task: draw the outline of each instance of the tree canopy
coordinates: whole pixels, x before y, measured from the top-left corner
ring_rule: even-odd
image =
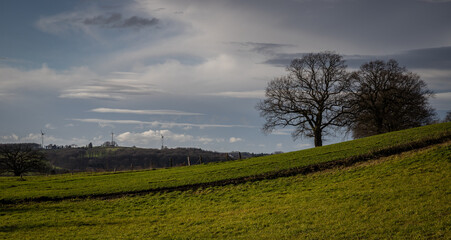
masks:
[[[352,95],[353,116],[350,127],[353,133],[353,136],[357,138],[420,126],[433,122],[434,112],[428,103],[428,98],[433,94],[417,74],[407,71],[405,67],[400,67],[396,60],[390,60],[386,62],[380,60],[376,60],[363,64],[360,69],[352,74],[354,92]]]
[[[255,107],[260,111],[260,115],[265,118],[266,122],[263,127],[263,131],[267,133],[272,131],[277,127],[295,127],[292,133],[293,139],[302,136],[313,137],[315,146],[322,146],[323,136],[329,133],[327,130],[331,127],[343,127],[346,123],[346,116],[349,112],[349,110],[346,92],[349,92],[350,84],[349,75],[346,71],[346,66],[341,55],[330,52],[308,54],[299,59],[294,59],[287,68],[288,75],[276,78],[269,83],[266,89],[266,98]]]

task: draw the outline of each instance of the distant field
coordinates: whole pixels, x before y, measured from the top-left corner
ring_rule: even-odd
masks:
[[[6,202],[47,198],[54,199],[69,197],[73,198],[115,193],[125,193],[152,189],[174,187],[190,184],[206,183],[261,174],[337,160],[403,145],[407,145],[429,139],[436,139],[445,136],[451,136],[451,122],[433,125],[375,136],[306,150],[257,158],[219,163],[155,170],[113,173],[97,173],[93,174],[87,173],[58,175],[52,176],[32,176],[26,177],[27,181],[20,181],[12,177],[0,177],[0,201]]]
[[[301,175],[228,186],[185,191],[179,191],[113,199],[109,200],[91,199],[7,205],[0,205],[0,239],[186,239],[451,239],[451,141],[446,143],[389,157],[373,160],[343,169],[334,169],[307,175]],[[154,172],[134,173],[142,180],[146,174],[152,175]],[[47,180],[51,182],[64,180],[53,177]],[[79,176],[73,179],[91,178],[88,176]],[[386,137],[375,141],[390,139]]]

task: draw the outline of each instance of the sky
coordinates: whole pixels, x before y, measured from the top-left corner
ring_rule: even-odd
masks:
[[[291,129],[279,129],[267,135],[261,131],[264,121],[254,106],[264,98],[264,90],[268,82],[287,73],[285,69],[291,60],[312,52],[333,51],[343,56],[351,72],[367,61],[395,59],[409,70],[419,75],[436,95],[429,101],[441,119],[451,108],[451,0],[372,1],[362,0],[144,0],[127,1],[73,0],[1,0],[0,5],[0,143],[41,142],[41,129],[44,133],[44,144],[87,146],[91,141],[95,146],[111,140],[111,132],[119,146],[134,146],[148,148],[161,148],[161,134],[167,147],[193,147],[217,151],[243,151],[259,153],[286,152],[313,147],[313,138],[291,139]],[[325,137],[325,144],[349,140],[351,136],[339,131],[335,135]]]

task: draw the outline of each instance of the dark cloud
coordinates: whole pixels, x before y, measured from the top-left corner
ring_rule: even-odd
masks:
[[[414,68],[423,69],[433,69],[444,70],[451,69],[451,45],[446,47],[432,48],[418,49],[397,53],[388,55],[372,56],[344,56],[349,66],[357,68],[362,64],[376,59],[385,60],[394,59],[398,61],[401,66],[405,66],[408,68],[416,69]]]
[[[90,25],[111,26],[115,24],[116,24],[122,20],[122,15],[118,13],[114,13],[107,17],[100,15],[92,18],[88,18],[83,21],[84,24],[89,25]]]
[[[101,15],[91,18],[87,18],[83,20],[83,23],[87,25],[93,25],[108,28],[127,28],[132,27],[136,28],[147,27],[152,26],[157,24],[159,20],[155,18],[151,18],[151,19],[134,16],[127,18],[123,18],[121,14],[117,13],[114,13],[110,15]]]
[[[242,11],[252,17],[264,16],[274,20],[271,24],[272,28],[269,32],[277,33],[279,29],[303,34],[295,40],[305,49],[327,49],[331,46],[335,49],[346,52],[363,52],[375,54],[385,54],[401,50],[420,48],[424,46],[449,46],[449,23],[451,19],[451,2],[437,0],[433,2],[445,2],[441,4],[426,2],[407,0],[391,1],[387,0],[373,1],[325,0],[318,1],[304,0],[288,0],[284,1],[264,0],[250,0],[246,1],[228,0],[228,6],[237,11]],[[276,37],[292,43],[286,36],[280,35]]]
[[[439,69],[443,70],[446,69],[451,69],[451,46],[447,46],[448,47],[418,49],[388,55],[344,55],[347,65],[352,68],[359,68],[363,63],[378,59],[383,60],[395,59],[403,66],[410,68]],[[278,66],[288,66],[292,60],[296,58],[300,58],[307,53],[294,53],[290,54],[284,53],[277,53],[262,63]]]
[[[411,68],[420,68],[443,69],[451,69],[451,46],[446,46],[448,47],[432,48],[420,49],[408,51],[404,53],[397,55],[392,55],[391,57],[398,60],[401,63]]]
[[[301,58],[307,53],[295,53],[289,54],[285,53],[281,53],[279,54],[275,54],[274,57],[272,57],[262,63],[267,64],[281,67],[284,66],[288,66],[292,60],[297,58]]]
[[[117,27],[139,27],[152,26],[157,24],[158,23],[158,19],[154,18],[150,19],[143,18],[135,16],[129,18],[124,20],[122,24]]]
[[[285,44],[269,43],[249,42],[230,42],[230,44],[240,47],[242,47],[249,51],[254,52],[261,54],[268,55],[275,55],[280,49],[288,47],[293,47],[293,45]]]
[[[451,2],[451,0],[422,0],[423,2],[438,3],[446,3]]]

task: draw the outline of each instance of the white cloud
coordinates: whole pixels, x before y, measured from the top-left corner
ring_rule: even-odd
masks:
[[[41,68],[25,70],[7,66],[0,66],[0,74],[1,78],[0,85],[0,98],[9,98],[23,93],[23,91],[46,92],[59,92],[59,98],[78,99],[95,99],[122,100],[144,95],[149,95],[164,92],[146,79],[130,79],[130,75],[115,72],[101,76],[93,72],[87,67],[77,67],[67,70],[57,71],[48,67],[44,63]]]
[[[112,74],[121,75],[132,76],[138,74],[134,72],[112,72]]]
[[[169,130],[154,130],[150,129],[147,131],[137,133],[133,132],[126,132],[118,135],[116,138],[120,143],[124,143],[128,145],[147,146],[154,146],[160,142],[164,135],[164,144],[167,145],[169,141],[169,143],[174,143],[178,145],[184,145],[193,146],[198,144],[202,144],[206,145],[215,142],[222,142],[225,140],[220,138],[198,137],[186,134],[178,134],[173,132]]]
[[[26,135],[21,137],[20,137],[15,134],[8,135],[6,136],[1,136],[1,141],[4,142],[23,143],[37,143],[41,144],[42,137],[41,139],[41,133],[30,133]],[[45,145],[46,143],[51,141],[53,142],[58,141],[62,141],[62,139],[57,138],[53,136],[44,135],[44,141]]]
[[[19,141],[19,137],[15,134],[13,133],[14,134],[3,136],[0,137],[0,138],[3,143],[15,143]]]
[[[57,128],[55,127],[49,123],[45,125],[45,128],[48,129],[52,129],[53,130]]]
[[[439,93],[435,94],[435,96],[438,100],[439,99],[446,101],[450,101],[451,103],[451,92],[446,92],[442,93]]]
[[[133,79],[119,78],[107,78],[100,80],[92,80],[81,86],[77,85],[63,90],[59,97],[64,98],[92,99],[98,99],[121,100],[129,98],[134,96],[141,95],[151,94],[162,91],[153,86],[153,84],[148,83],[145,81],[141,81]]]
[[[144,67],[140,69],[141,74],[136,78],[142,82],[151,82],[163,91],[170,93],[182,95],[200,95],[216,95],[218,92],[220,96],[248,98],[254,98],[264,96],[261,91],[250,90],[249,92],[245,90],[259,88],[264,89],[267,81],[274,76],[274,72],[279,72],[272,67],[262,64],[256,64],[254,59],[244,56],[234,56],[230,53],[211,53],[215,56],[207,58],[204,62],[196,64],[184,64],[177,60],[169,60],[163,63]],[[121,60],[128,56],[118,55],[117,58]],[[240,90],[238,91],[223,91],[226,90]],[[153,58],[152,53],[148,57]],[[223,51],[228,52],[225,48]],[[124,63],[116,63],[121,65]]]
[[[20,138],[20,141],[23,142],[41,142],[41,136],[42,138],[41,134],[31,133],[30,133],[24,137]],[[46,139],[49,139],[53,137],[47,136]]]
[[[265,91],[263,90],[254,90],[252,91],[228,91],[224,92],[208,93],[205,95],[218,96],[228,97],[235,98],[250,98],[261,99],[265,97]]]
[[[134,144],[147,144],[152,141],[160,141],[162,135],[166,135],[166,136],[170,135],[174,136],[173,135],[169,130],[155,130],[157,131],[151,130],[150,130],[143,132],[139,133],[125,132],[120,134],[116,136],[116,139],[120,142],[126,142]]]
[[[123,96],[117,96],[111,95],[107,93],[97,93],[91,92],[93,93],[85,92],[77,92],[81,90],[77,89],[69,89],[71,90],[66,90],[61,94],[59,96],[60,98],[79,99],[94,99],[113,100],[123,100],[126,98]]]
[[[44,63],[41,68],[26,70],[5,66],[7,67],[0,67],[0,74],[1,78],[0,85],[0,93],[5,93],[12,94],[21,90],[36,91],[59,91],[65,88],[85,83],[87,79],[93,79],[97,77],[97,75],[85,67],[78,67],[63,71],[56,71],[50,68]]]
[[[436,93],[434,97],[430,99],[431,105],[433,105],[437,110],[441,110],[450,111],[451,109],[451,92],[446,92],[444,93]]]
[[[0,74],[3,78],[0,82],[0,97],[7,98],[23,92],[21,90],[40,92],[47,91],[58,92],[60,98],[75,99],[128,100],[144,96],[160,94],[179,96],[198,95],[211,95],[241,98],[259,98],[264,95],[262,90],[247,90],[260,86],[263,90],[269,77],[274,75],[274,68],[263,64],[255,64],[255,59],[237,56],[225,53],[220,53],[206,59],[206,61],[198,64],[184,64],[176,60],[169,60],[163,63],[138,67],[132,74],[123,74],[119,72],[113,72],[104,74],[96,73],[88,67],[78,67],[67,70],[57,71],[48,67],[44,64],[41,68],[26,70],[10,67],[0,67]],[[139,58],[126,62],[121,61],[131,53],[123,52],[114,57],[121,60],[118,65],[139,61]],[[223,91],[226,89],[239,89],[239,91]],[[104,69],[114,69],[114,65],[110,65]],[[159,57],[152,54],[148,57]]]
[[[412,72],[418,73],[421,77],[427,83],[427,87],[432,90],[436,92],[445,91],[450,91],[451,89],[451,85],[449,84],[451,73],[451,69],[424,69],[416,68],[418,69],[413,69]]]
[[[230,137],[229,139],[229,143],[234,143],[239,142],[244,140],[241,138],[234,137]]]
[[[276,146],[278,149],[282,148],[283,146],[283,144],[281,143],[277,143]]]
[[[143,125],[149,125],[155,127],[169,128],[178,127],[184,128],[189,127],[197,127],[201,129],[206,128],[254,128],[254,126],[244,125],[237,125],[215,124],[205,124],[183,123],[168,122],[150,121],[128,120],[117,120],[99,119],[88,118],[84,119],[68,119],[70,120],[89,123],[108,124],[118,124]]]
[[[193,113],[181,111],[171,110],[142,110],[122,109],[102,108],[96,108],[91,110],[91,112],[104,113],[112,113],[133,114],[154,115],[170,115],[191,116],[196,116],[203,115],[205,114],[197,113]]]
[[[45,134],[44,137],[44,145],[54,144],[57,145],[70,145],[74,144],[78,146],[85,146],[91,142],[96,146],[101,145],[105,140],[103,136],[99,136],[91,138],[83,137],[75,137],[67,139],[54,136],[53,135]],[[10,135],[0,136],[0,143],[36,143],[41,144],[42,140],[40,133],[29,133],[23,136],[19,136],[14,133]]]

